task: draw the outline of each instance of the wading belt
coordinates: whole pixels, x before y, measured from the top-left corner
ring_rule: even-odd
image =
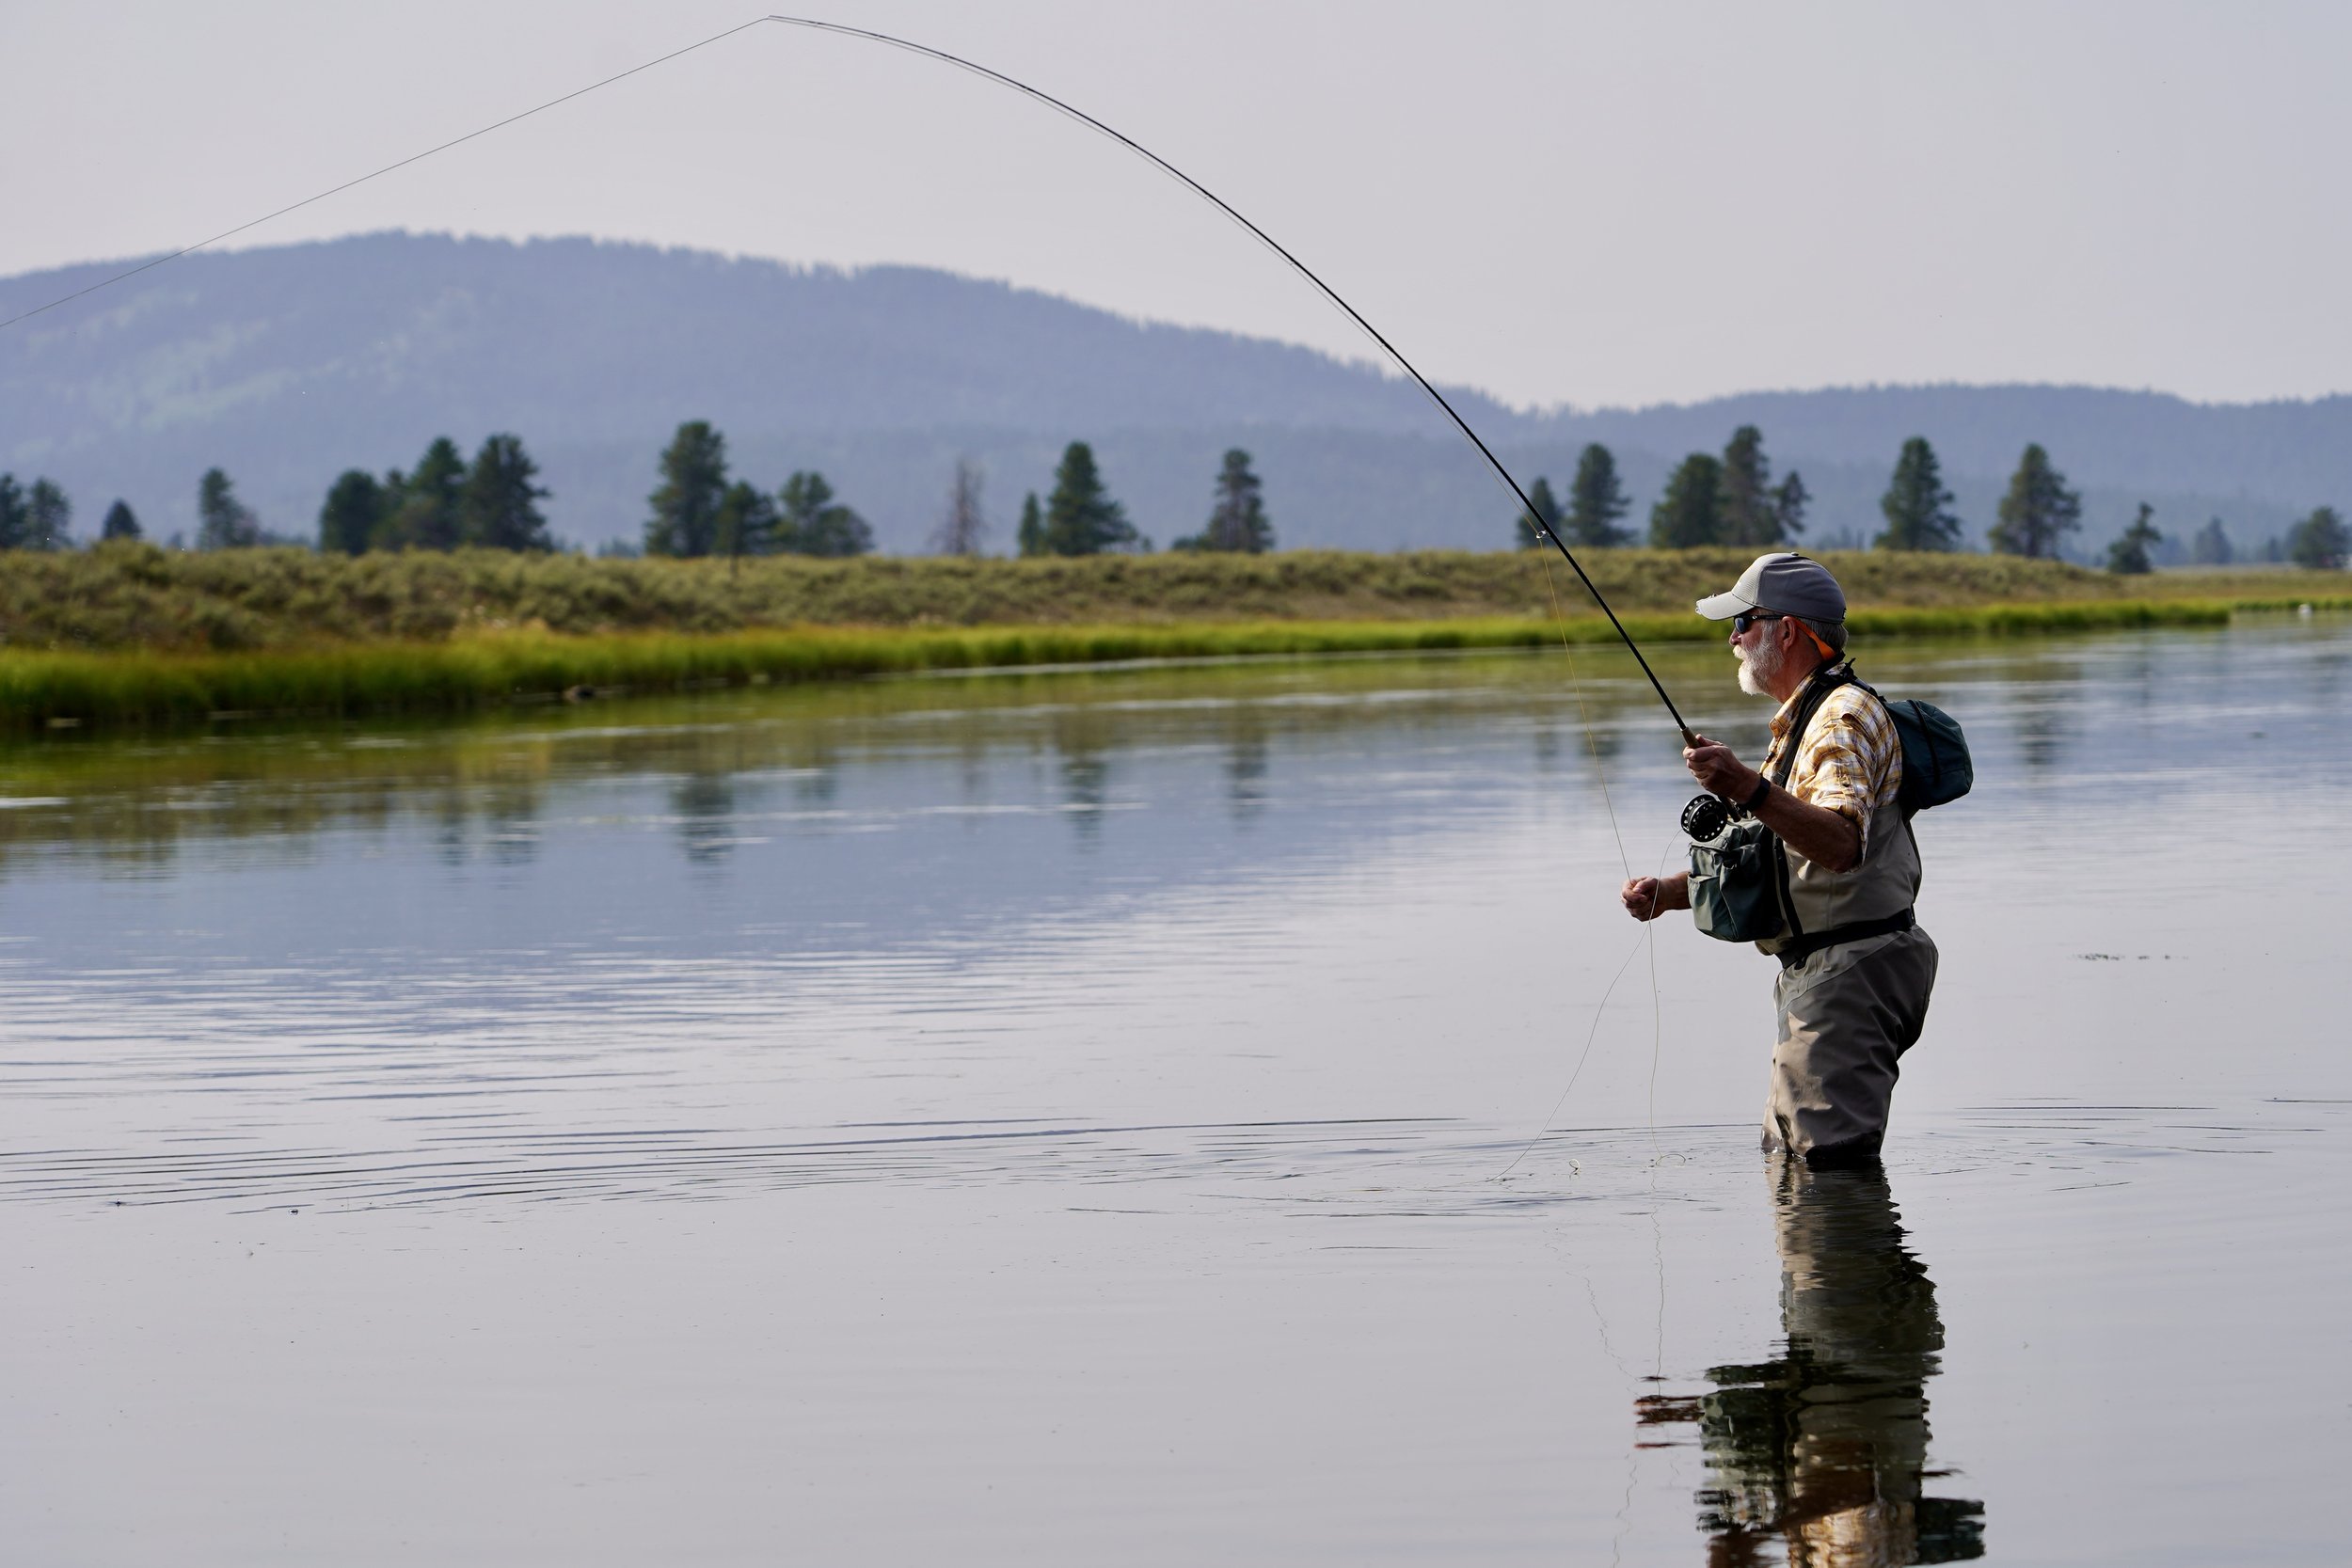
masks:
[[[1785,970],[1793,969],[1814,954],[1832,946],[1910,930],[1916,925],[1914,909],[1906,908],[1896,915],[1833,927],[1817,933],[1790,938],[1775,954]]]

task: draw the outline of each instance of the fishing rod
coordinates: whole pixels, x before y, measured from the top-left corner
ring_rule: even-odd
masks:
[[[944,50],[888,33],[812,18],[773,13],[755,19],[309,197],[204,240],[150,260],[0,322],[1,331],[87,294],[208,247],[283,215],[765,24],[770,23],[886,45],[957,68],[1028,97],[1121,145],[1205,200],[1305,277],[1404,371],[1454,424],[1520,504],[1536,535],[1558,549],[1634,657],[1688,745],[1698,742],[1640,648],[1573,551],[1537,510],[1524,489],[1454,405],[1393,343],[1306,263],[1227,201],[1166,159],[1113,127],[1057,97],[1004,72]]]
[[[952,53],[886,33],[817,19],[771,13],[765,21],[887,45],[952,66],[1027,96],[1121,145],[1205,200],[1305,277],[1400,366],[1454,424],[1519,502],[1536,535],[1553,546],[1573,570],[1637,662],[1688,745],[1698,745],[1698,737],[1683,718],[1626,626],[1569,547],[1538,511],[1520,484],[1453,404],[1393,343],[1306,263],[1237,209],[1177,166],[1123,133],[1057,97],[1008,74]]]

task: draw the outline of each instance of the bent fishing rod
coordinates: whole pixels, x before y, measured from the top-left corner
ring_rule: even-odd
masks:
[[[1559,550],[1637,661],[1687,744],[1697,745],[1697,737],[1684,720],[1631,636],[1572,551],[1536,509],[1523,488],[1454,404],[1393,343],[1304,261],[1227,201],[1166,159],[1113,127],[1057,97],[998,71],[944,50],[878,31],[809,18],[772,14],[764,21],[884,44],[952,66],[1025,95],[1121,145],[1205,200],[1301,275],[1388,355],[1436,403],[1519,501],[1534,531]]]
[[[1212,205],[1308,280],[1406,373],[1451,420],[1523,507],[1523,515],[1538,537],[1558,549],[1634,657],[1688,745],[1698,741],[1636,642],[1565,542],[1536,509],[1524,489],[1454,405],[1391,341],[1306,263],[1249,218],[1182,169],[1121,132],[1059,98],[1008,74],[952,53],[895,35],[813,18],[770,13],[335,186],[200,242],[151,260],[0,323],[0,330],[138,274],[162,265],[346,190],[765,24],[774,24],[882,44],[943,63],[1022,94],[1117,142]]]

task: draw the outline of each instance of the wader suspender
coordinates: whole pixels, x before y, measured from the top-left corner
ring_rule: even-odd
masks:
[[[1775,832],[1772,839],[1778,895],[1790,938],[1775,954],[1785,970],[1794,968],[1814,954],[1832,946],[1911,929],[1915,926],[1915,911],[1909,907],[1891,916],[1840,926],[1808,935],[1804,930],[1794,904],[1786,845]],[[1774,788],[1785,790],[1811,721],[1829,694],[1845,684],[1862,684],[1854,674],[1849,659],[1819,671],[1811,677],[1788,732],[1789,743],[1773,767],[1771,779]]]

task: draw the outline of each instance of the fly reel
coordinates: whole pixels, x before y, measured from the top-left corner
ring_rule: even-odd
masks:
[[[1719,837],[1734,820],[1746,817],[1747,813],[1714,794],[1702,794],[1692,799],[1681,812],[1680,826],[1694,842],[1706,843]]]

